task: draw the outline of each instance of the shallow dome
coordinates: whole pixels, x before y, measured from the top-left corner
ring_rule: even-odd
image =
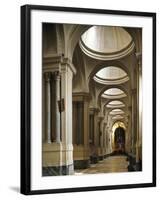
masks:
[[[129,79],[128,75],[127,74],[124,70],[118,67],[112,66],[107,66],[109,67],[105,67],[98,71],[93,78],[95,81],[101,84],[110,84],[114,85],[123,83],[128,81]]]
[[[110,114],[113,115],[117,115],[124,114],[124,111],[120,109],[115,109],[111,111]]]
[[[119,108],[124,107],[125,107],[125,104],[123,102],[116,100],[114,100],[112,101],[105,106],[108,108],[116,108],[121,107]]]
[[[125,77],[126,76],[127,76],[126,72],[120,68],[118,67],[112,66],[107,67],[103,68],[96,73],[96,75],[98,78],[110,80],[116,79],[120,79]]]
[[[101,96],[105,98],[113,99],[118,98],[122,98],[127,96],[121,89],[117,88],[111,88],[106,90],[105,90],[103,94]]]
[[[132,39],[128,32],[124,30],[124,29],[120,27],[110,26],[93,26],[87,30],[81,37],[81,39],[84,45],[89,49],[95,52],[104,53],[113,53],[118,52],[126,48],[132,41]]]
[[[116,95],[120,95],[125,93],[120,89],[118,88],[112,88],[107,90],[104,92],[104,94],[109,95],[114,95],[112,96]]]
[[[113,120],[118,119],[123,119],[124,117],[120,115],[117,115],[112,117]]]
[[[112,101],[107,105],[124,105],[122,101],[116,100]]]

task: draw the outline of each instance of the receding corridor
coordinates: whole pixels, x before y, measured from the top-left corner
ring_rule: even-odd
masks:
[[[81,170],[77,170],[75,171],[75,175],[86,174],[92,174],[103,173],[120,172],[128,172],[128,164],[127,157],[122,155],[116,156],[111,156],[103,160],[98,162],[97,164],[93,164],[87,169]]]
[[[49,176],[81,174],[138,171],[142,171],[142,70],[142,29],[138,28],[111,26],[83,25],[73,24],[59,24],[43,23],[43,41],[42,94],[42,172],[42,176]]]

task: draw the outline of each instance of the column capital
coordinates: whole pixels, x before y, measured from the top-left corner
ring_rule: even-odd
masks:
[[[91,113],[96,114],[97,113],[101,110],[100,109],[95,107],[91,107],[89,108],[90,112]]]
[[[69,58],[63,58],[61,64],[61,69],[62,71],[66,71],[66,66],[70,68],[70,70],[74,73],[72,74],[76,74],[76,68],[75,67]]]
[[[104,117],[103,115],[99,115],[98,117],[99,121],[101,121],[105,118]]]
[[[131,111],[132,110],[132,106],[128,106],[128,110]]]
[[[137,93],[137,89],[135,88],[131,89],[131,93],[130,91],[131,95],[133,95]]]
[[[48,82],[51,80],[51,72],[45,72],[44,74],[43,72],[44,79],[47,83]]]
[[[53,72],[52,73],[52,79],[56,80],[60,80],[61,75],[60,71],[55,71]]]
[[[139,65],[140,64],[142,63],[142,53],[140,52],[136,52],[136,57]]]
[[[80,92],[76,93],[73,93],[73,101],[90,101],[91,97],[90,93]]]

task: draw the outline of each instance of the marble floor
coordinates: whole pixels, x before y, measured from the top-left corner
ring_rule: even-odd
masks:
[[[91,164],[91,166],[89,168],[81,170],[77,170],[75,171],[75,175],[85,174],[89,174],[104,173],[121,172],[128,172],[128,168],[127,170],[128,165],[128,161],[126,161],[126,158],[128,157],[121,155],[123,156],[119,155],[121,156],[111,156],[95,164]]]

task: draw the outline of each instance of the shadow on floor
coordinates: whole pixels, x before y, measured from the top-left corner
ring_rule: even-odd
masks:
[[[20,193],[20,188],[15,186],[10,186],[9,189],[17,193]]]

